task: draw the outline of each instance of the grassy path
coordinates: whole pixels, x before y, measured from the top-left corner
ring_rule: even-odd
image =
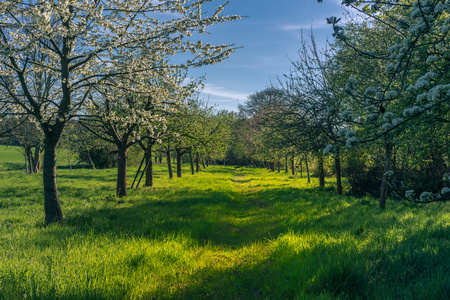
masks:
[[[311,185],[306,180],[253,168],[211,167],[193,176],[186,171],[182,178],[168,179],[164,165],[155,165],[155,187],[130,190],[129,197],[122,199],[114,197],[115,170],[58,170],[58,180],[65,219],[65,225],[44,226],[41,174],[26,176],[22,171],[0,171],[0,299],[293,299],[450,299],[450,209],[444,202],[425,206],[391,202],[385,211],[378,210],[376,200],[335,195],[331,185],[320,191],[314,178]],[[129,180],[135,174],[130,169]]]

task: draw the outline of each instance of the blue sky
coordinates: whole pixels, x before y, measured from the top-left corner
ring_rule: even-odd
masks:
[[[193,70],[189,75],[196,77],[206,74],[206,85],[201,97],[208,101],[212,105],[217,105],[219,109],[236,110],[238,103],[244,103],[248,95],[266,88],[270,82],[275,80],[277,75],[281,75],[288,72],[292,60],[296,60],[300,44],[301,28],[305,36],[310,34],[312,26],[316,41],[320,45],[324,46],[326,39],[332,39],[332,30],[330,25],[326,24],[326,18],[332,16],[341,17],[344,10],[340,6],[341,0],[324,0],[322,4],[314,0],[230,0],[229,5],[224,9],[224,14],[235,14],[249,17],[237,21],[215,25],[209,28],[210,35],[202,36],[202,40],[214,43],[233,43],[244,48],[238,50],[222,63]],[[225,2],[221,0],[213,1],[214,7]]]

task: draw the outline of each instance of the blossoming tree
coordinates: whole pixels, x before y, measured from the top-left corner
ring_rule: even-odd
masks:
[[[359,135],[350,137],[349,142],[371,142],[383,138],[386,142],[386,156],[380,200],[380,207],[385,207],[387,183],[387,177],[392,174],[389,166],[392,155],[392,137],[419,135],[426,137],[425,133],[436,132],[443,126],[447,126],[450,108],[449,59],[450,2],[446,0],[377,1],[345,0],[341,3],[368,19],[366,31],[374,33],[384,33],[373,38],[372,42],[366,42],[356,45],[355,41],[364,41],[364,35],[350,33],[348,26],[339,24],[339,19],[334,17],[327,19],[333,26],[338,40],[359,54],[359,61],[364,61],[369,64],[377,64],[385,69],[375,74],[365,73],[359,79],[355,76],[349,77],[346,89],[355,101],[349,112],[363,129],[359,131]],[[441,191],[435,193],[423,192],[419,200],[414,198],[414,192],[406,193],[410,200],[423,202],[438,201],[449,197],[448,188],[444,186]],[[448,184],[447,178],[444,184]]]
[[[16,1],[10,0],[0,2],[0,80],[3,108],[15,113],[32,115],[39,124],[45,136],[44,147],[44,165],[43,172],[45,219],[46,223],[62,222],[63,218],[56,186],[56,149],[65,126],[69,120],[77,116],[84,107],[94,87],[108,80],[114,80],[120,86],[120,78],[145,77],[147,73],[159,68],[185,68],[191,65],[200,65],[217,63],[228,57],[234,50],[233,45],[217,45],[205,44],[190,38],[194,32],[205,33],[208,26],[215,24],[238,19],[238,16],[222,16],[223,5],[217,7],[216,11],[209,13],[202,12],[203,5],[214,0],[174,0],[168,1],[134,0],[121,1],[111,0],[68,0],[56,1],[40,0],[34,1],[30,0]],[[186,53],[179,64],[161,64],[162,58],[172,57],[178,53]],[[44,90],[38,86],[45,86]]]

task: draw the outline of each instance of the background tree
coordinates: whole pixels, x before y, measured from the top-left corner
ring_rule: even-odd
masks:
[[[8,144],[20,146],[22,148],[25,162],[25,169],[27,174],[39,173],[41,169],[41,156],[43,148],[43,137],[39,127],[33,120],[31,120],[26,116],[19,117],[3,117],[0,121],[0,132],[2,132],[2,139]]]

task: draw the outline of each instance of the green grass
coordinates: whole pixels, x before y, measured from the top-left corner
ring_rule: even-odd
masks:
[[[450,299],[450,211],[447,204],[439,203],[423,206],[390,201],[386,210],[378,209],[376,199],[335,196],[331,183],[322,191],[314,177],[311,185],[302,179],[261,169],[214,166],[192,176],[185,167],[183,178],[168,179],[165,166],[156,165],[155,187],[129,191],[129,197],[121,199],[114,196],[116,170],[58,170],[58,183],[65,221],[64,225],[44,226],[41,174],[25,175],[23,171],[0,171],[0,299],[294,299]],[[130,185],[136,169],[130,168],[128,180]]]
[[[0,145],[0,171],[23,170],[25,173],[25,165],[23,148],[18,146]],[[68,168],[69,164],[67,152],[65,149],[58,149],[57,154],[57,167],[64,168]],[[72,156],[72,165],[74,165],[74,159]],[[40,159],[43,160],[43,155]],[[34,149],[33,154],[34,156]]]

